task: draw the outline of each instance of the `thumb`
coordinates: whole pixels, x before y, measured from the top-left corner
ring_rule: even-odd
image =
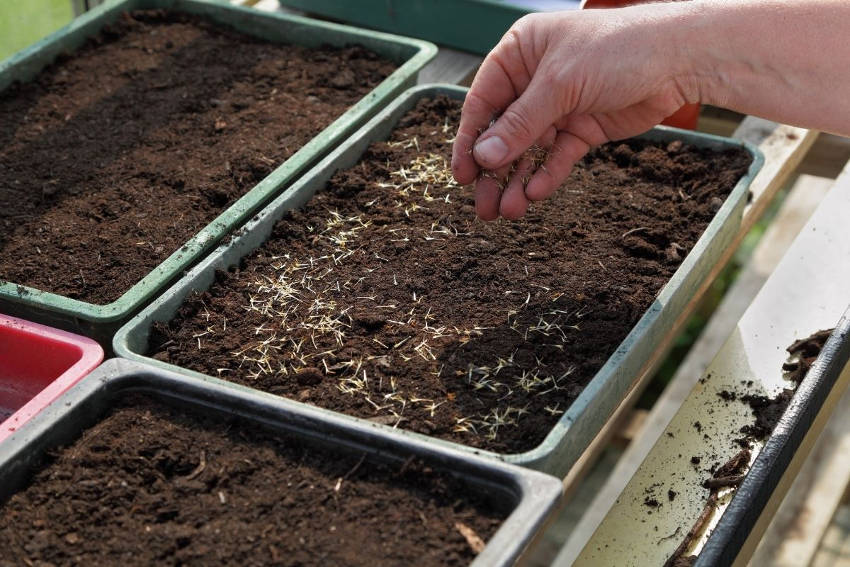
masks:
[[[542,81],[535,77],[521,96],[506,109],[491,127],[486,130],[475,143],[473,154],[475,161],[484,169],[495,170],[514,161],[536,142],[559,117],[557,111],[554,107],[552,87],[544,85]]]

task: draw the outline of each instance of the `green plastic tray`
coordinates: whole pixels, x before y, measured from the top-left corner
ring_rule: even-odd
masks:
[[[0,91],[16,81],[28,81],[58,55],[75,49],[127,9],[165,8],[202,15],[212,20],[260,38],[312,47],[328,44],[336,46],[359,44],[399,64],[399,68],[197,234],[114,302],[106,305],[91,304],[9,282],[0,282],[0,312],[64,329],[95,338],[108,347],[114,332],[158,292],[175,280],[225,235],[241,224],[301,173],[314,164],[406,88],[415,84],[418,72],[436,53],[436,46],[426,42],[293,16],[238,7],[212,0],[112,0],[90,11],[50,36],[0,63]]]
[[[659,127],[642,136],[657,140],[679,139],[698,146],[719,149],[741,146],[751,153],[753,160],[747,175],[740,180],[694,247],[633,329],[549,433],[541,444],[528,452],[517,454],[497,454],[433,438],[429,442],[459,447],[563,477],[592,440],[626,394],[642,368],[659,346],[662,337],[668,333],[690,299],[708,276],[724,249],[730,246],[739,228],[750,182],[763,163],[763,157],[757,148],[739,141],[678,129]],[[467,89],[446,85],[431,85],[410,89],[322,161],[248,223],[239,237],[220,247],[117,333],[113,345],[117,355],[184,373],[188,379],[198,379],[219,384],[225,381],[158,361],[146,356],[150,326],[155,322],[170,320],[189,293],[208,289],[214,279],[216,270],[224,270],[239,263],[240,259],[262,245],[268,238],[275,224],[288,210],[302,206],[337,170],[354,165],[371,142],[386,139],[401,116],[415,105],[419,99],[444,94],[456,99],[463,99]],[[405,431],[402,434],[424,437],[420,434]],[[245,388],[228,382],[231,388]]]
[[[488,53],[515,21],[533,10],[498,0],[359,0],[355,2],[334,0],[281,0],[281,4],[314,14],[371,28],[424,38],[440,44],[481,54]]]

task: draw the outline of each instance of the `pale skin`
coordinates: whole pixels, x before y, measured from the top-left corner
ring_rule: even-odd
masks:
[[[453,148],[452,171],[459,184],[475,184],[476,213],[483,220],[522,218],[530,202],[545,200],[565,181],[575,163],[593,146],[637,135],[653,127],[686,103],[701,102],[786,123],[850,136],[850,3],[846,0],[693,0],[686,2],[652,4],[618,9],[561,12],[529,15],[517,21],[485,59],[467,95]]]

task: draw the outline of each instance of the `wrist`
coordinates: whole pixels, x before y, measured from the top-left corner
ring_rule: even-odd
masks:
[[[756,91],[782,88],[786,82],[785,76],[772,65],[768,38],[779,31],[768,23],[782,7],[782,0],[692,0],[677,5],[681,8],[679,34],[682,77],[690,84],[698,102],[733,109],[747,111],[748,102]],[[752,41],[752,37],[759,37],[759,41]]]
[[[727,99],[732,71],[731,57],[725,52],[729,46],[718,27],[717,2],[691,1],[664,5],[669,8],[664,21],[664,34],[670,38],[670,47],[671,59],[668,63],[672,79],[686,103],[699,103],[723,106],[721,101]]]
[[[644,25],[640,35],[644,38],[651,38],[655,46],[653,55],[658,60],[662,79],[673,83],[684,103],[702,103],[725,107],[734,96],[734,88],[752,81],[758,71],[747,59],[747,54],[740,51],[744,47],[738,44],[738,33],[752,33],[752,22],[740,28],[740,20],[749,18],[751,14],[746,14],[745,6],[757,3],[738,0],[730,2],[722,0],[691,0],[637,6],[633,9],[643,9]]]
[[[717,79],[722,66],[714,65],[713,48],[707,45],[707,41],[711,40],[710,25],[704,21],[710,8],[698,0],[637,5],[624,9],[629,11],[628,24],[624,27],[632,34],[634,53],[641,53],[647,62],[642,71],[652,84],[674,88],[679,104],[707,102],[719,91],[718,86],[724,82]]]
[[[686,60],[687,76],[692,83],[699,102],[716,106],[726,107],[732,97],[732,87],[742,79],[741,75],[747,72],[746,65],[742,65],[738,58],[734,44],[734,37],[729,36],[735,32],[730,29],[729,14],[730,6],[723,2],[703,2],[695,0],[686,7],[681,30],[683,45],[688,46],[683,51],[683,56]]]

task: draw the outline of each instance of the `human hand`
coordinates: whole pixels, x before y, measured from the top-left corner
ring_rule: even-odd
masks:
[[[483,62],[466,97],[453,150],[452,171],[459,184],[475,183],[476,213],[482,220],[517,219],[525,214],[529,202],[545,199],[565,181],[573,166],[592,146],[637,135],[653,127],[686,103],[699,101],[699,88],[685,56],[681,56],[686,44],[675,37],[681,4],[664,4],[611,10],[587,10],[528,15],[517,21]]]

